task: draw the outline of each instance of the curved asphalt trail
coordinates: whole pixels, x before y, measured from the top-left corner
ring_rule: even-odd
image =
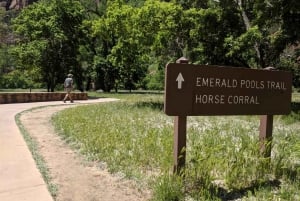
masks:
[[[0,104],[0,201],[53,201],[53,200],[41,175],[37,167],[18,127],[15,121],[15,117],[18,113],[31,108],[43,106],[65,104],[61,101],[54,101],[50,102],[37,102],[27,103],[5,104]],[[71,106],[117,100],[118,99],[102,98],[101,99],[83,100],[74,101],[74,103],[65,103]]]

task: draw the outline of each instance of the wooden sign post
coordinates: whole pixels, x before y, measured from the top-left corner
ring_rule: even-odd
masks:
[[[260,149],[262,154],[267,158],[271,157],[272,136],[273,126],[273,115],[264,115],[260,117],[260,130],[259,137],[261,146]]]
[[[173,172],[180,173],[180,170],[184,167],[186,158],[186,149],[185,151],[186,143],[186,130],[187,120],[187,116],[183,115],[181,116],[175,116],[174,119],[174,146],[173,150],[174,154],[174,161]],[[183,64],[187,64],[188,62],[188,60],[186,58],[182,57],[175,62],[178,63]],[[180,80],[176,80],[179,82],[180,82]]]
[[[185,151],[186,143],[186,133],[187,117],[185,116],[175,116],[174,119],[174,152],[174,161],[173,172],[178,173],[180,173],[181,169],[185,166],[186,154],[186,149]]]
[[[179,58],[176,63],[171,63],[166,66],[165,81],[165,97],[164,110],[167,115],[175,116],[174,127],[174,172],[179,172],[184,166],[185,162],[186,132],[187,116],[214,115],[261,115],[259,136],[261,143],[261,150],[265,157],[271,157],[271,146],[273,122],[273,115],[285,114],[289,114],[291,110],[292,74],[289,72],[251,69],[245,68],[199,65],[188,64],[188,60],[184,58]]]

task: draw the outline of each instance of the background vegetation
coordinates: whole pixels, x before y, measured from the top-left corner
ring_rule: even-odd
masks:
[[[110,171],[121,173],[125,177],[133,179],[153,191],[153,200],[165,201],[186,200],[280,200],[292,201],[300,199],[300,140],[299,113],[275,117],[274,124],[272,155],[271,162],[260,154],[258,137],[259,117],[255,116],[197,117],[188,117],[187,146],[187,155],[186,168],[181,175],[172,175],[173,159],[173,118],[165,115],[162,111],[163,99],[161,94],[100,94],[102,97],[111,97],[120,98],[121,101],[112,103],[83,106],[64,110],[52,118],[60,134],[78,150],[88,158],[105,164]]]
[[[163,89],[164,67],[168,62],[173,62],[182,56],[186,57],[193,63],[263,68],[269,66],[294,72],[294,86],[299,88],[299,68],[300,2],[296,0],[246,0],[219,0],[185,1],[174,0],[168,1],[148,0],[40,0],[18,11],[14,10],[0,10],[0,32],[1,36],[0,47],[0,88],[19,88],[42,87],[51,92],[60,88],[66,74],[70,72],[74,74],[77,89],[82,91],[90,89],[91,83],[95,83],[96,88],[105,91],[124,89]]]
[[[81,91],[89,90],[93,83],[96,89],[100,89],[106,92],[112,91],[142,89],[162,90],[164,81],[164,65],[183,56],[189,59],[191,63],[262,68],[270,66],[293,72],[293,86],[299,88],[300,40],[300,0],[294,0],[167,0],[39,0],[19,11],[0,9],[0,88],[43,88],[50,92],[60,89],[66,74],[73,73],[77,89]],[[72,142],[90,159],[104,161],[111,172],[121,172],[126,176],[146,185],[153,190],[153,200],[231,200],[235,199],[252,200],[299,200],[300,174],[299,115],[298,104],[293,105],[295,110],[289,116],[277,116],[275,120],[273,153],[270,165],[258,152],[258,117],[189,117],[186,168],[183,175],[169,174],[172,167],[172,140],[173,120],[162,113],[162,94],[138,94],[132,95],[117,94],[123,100],[117,103],[78,107],[66,110],[54,117],[55,125],[65,139]]]

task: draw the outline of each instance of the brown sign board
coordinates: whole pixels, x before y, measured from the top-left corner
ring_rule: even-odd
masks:
[[[215,66],[186,64],[171,63],[166,66],[165,81],[165,99],[164,110],[167,115],[174,116],[189,116],[212,115],[271,115],[286,114],[290,113],[291,107],[292,77],[291,72],[263,70],[244,68]]]

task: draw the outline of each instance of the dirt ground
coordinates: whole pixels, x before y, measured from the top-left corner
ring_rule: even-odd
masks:
[[[144,201],[149,200],[150,194],[148,190],[142,189],[133,181],[127,180],[117,175],[110,174],[105,168],[101,167],[100,163],[86,161],[85,159],[73,150],[56,134],[53,126],[51,123],[51,116],[55,113],[68,107],[72,107],[72,104],[61,106],[54,106],[35,109],[22,114],[20,119],[25,128],[28,132],[36,141],[40,150],[40,154],[44,157],[52,179],[52,183],[56,184],[58,188],[58,193],[55,200],[60,201]]]

